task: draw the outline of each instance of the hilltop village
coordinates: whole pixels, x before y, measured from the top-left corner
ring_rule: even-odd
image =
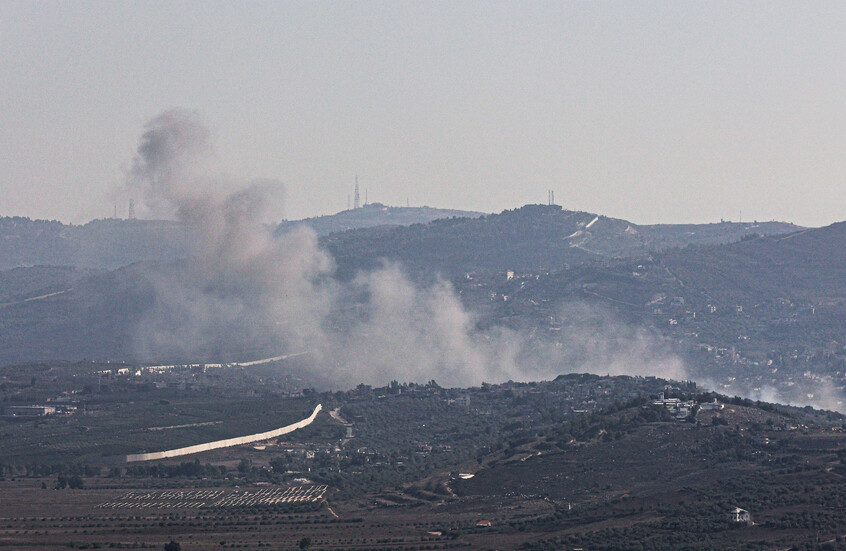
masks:
[[[546,271],[524,272],[507,271],[492,277],[468,273],[456,280],[456,286],[468,302],[489,304],[494,318],[503,323],[523,324],[529,318],[536,327],[533,337],[540,342],[551,342],[565,350],[572,346],[571,335],[580,335],[585,327],[620,326],[645,327],[684,359],[689,378],[707,382],[715,391],[797,404],[814,404],[824,408],[843,410],[846,393],[846,345],[835,330],[842,314],[840,303],[828,304],[782,297],[761,301],[703,296],[680,286],[679,281],[653,258],[628,261],[608,262],[600,279],[590,270],[575,268],[559,273]]]
[[[252,545],[295,547],[307,537],[316,548],[420,549],[483,548],[503,538],[528,546],[584,546],[598,541],[592,523],[619,518],[643,527],[642,511],[659,512],[672,523],[686,516],[698,519],[685,534],[709,527],[707,539],[729,549],[736,537],[791,538],[775,527],[789,526],[800,539],[812,520],[796,520],[786,511],[804,495],[791,477],[813,474],[819,499],[831,500],[846,438],[843,415],[774,405],[700,391],[695,383],[643,377],[566,374],[546,382],[510,382],[467,388],[443,388],[435,380],[425,384],[392,382],[382,388],[361,384],[347,391],[322,392],[297,386],[295,376],[275,377],[289,360],[274,359],[266,364],[153,366],[91,363],[19,366],[2,370],[4,448],[0,452],[0,488],[30,504],[16,512],[0,508],[10,522],[0,533],[20,544],[91,546],[165,543],[174,538],[189,548],[206,549],[244,545],[243,532],[249,525]],[[194,454],[151,461],[138,460],[144,454],[271,431],[307,419],[293,432]],[[55,516],[35,512],[48,497],[57,512]],[[629,531],[605,532],[607,541],[626,541]],[[655,535],[655,549],[672,549],[674,544]],[[653,498],[650,488],[659,482],[668,494]],[[770,484],[779,484],[788,494],[771,493]],[[761,468],[771,475],[759,481]]]

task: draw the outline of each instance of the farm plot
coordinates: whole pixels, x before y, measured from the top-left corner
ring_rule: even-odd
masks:
[[[211,489],[193,490],[130,491],[113,500],[99,504],[97,507],[103,509],[182,509],[221,508],[315,503],[320,501],[328,489],[326,485],[300,485],[284,487],[267,487],[258,489],[238,490]]]
[[[168,450],[274,430],[307,417],[316,405],[313,401],[269,395],[252,398],[228,398],[193,394],[184,396],[172,391],[150,392],[133,396],[134,400],[126,401],[126,396],[114,395],[112,401],[88,402],[85,413],[71,416],[53,416],[29,420],[0,419],[0,434],[5,435],[0,451],[0,463],[24,464],[29,463],[57,464],[84,461],[96,462],[105,457]]]

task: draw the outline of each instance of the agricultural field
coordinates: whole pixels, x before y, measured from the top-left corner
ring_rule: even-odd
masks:
[[[460,528],[473,532],[479,515],[477,511],[457,512],[455,508],[426,510],[422,517],[420,508],[388,507],[360,502],[327,503],[324,499],[325,486],[302,486],[300,502],[278,503],[262,502],[270,495],[290,494],[298,489],[261,486],[249,489],[213,488],[203,490],[133,491],[129,494],[120,490],[91,487],[81,490],[41,489],[36,479],[2,484],[4,500],[0,504],[0,548],[43,550],[52,549],[136,548],[160,549],[171,540],[180,542],[182,549],[199,550],[224,549],[297,549],[305,538],[314,549],[466,549],[472,545],[458,539],[448,530]],[[212,502],[197,508],[193,502],[185,503],[185,498],[206,500],[229,496],[220,503]],[[105,506],[123,501],[140,501],[148,506],[127,508]]]
[[[299,485],[284,487],[271,486],[242,490],[225,490],[221,489],[138,491],[130,491],[111,501],[99,504],[97,508],[114,509],[192,509],[224,507],[245,507],[313,503],[319,503],[328,490],[326,485]]]
[[[34,419],[0,419],[0,436],[5,444],[0,449],[0,463],[20,463],[35,462],[49,464],[97,460],[107,456],[164,450],[272,430],[307,417],[316,404],[313,400],[273,395],[249,399],[214,397],[170,391],[153,391],[137,396],[126,396],[125,401],[100,399],[87,401],[73,414],[48,416]]]
[[[161,549],[172,540],[185,549],[349,549],[374,550],[473,549],[699,550],[842,549],[839,539],[846,534],[846,435],[843,415],[806,408],[794,408],[699,392],[695,384],[651,378],[569,374],[551,381],[452,388],[396,382],[377,388],[361,385],[349,391],[284,393],[267,383],[259,393],[230,383],[240,370],[220,373],[225,385],[198,388],[132,386],[111,378],[109,388],[73,395],[81,408],[70,414],[1,421],[6,434],[0,467],[0,549],[115,548]],[[324,407],[311,425],[273,439],[171,459],[120,464],[101,461],[104,454],[166,448],[267,430],[307,417],[318,403]],[[47,383],[31,384],[24,369],[13,380],[14,403],[32,389],[46,393]],[[751,512],[752,525],[731,523],[727,513],[737,506]],[[673,409],[678,403],[695,404],[683,415]],[[187,378],[186,372],[156,377]]]

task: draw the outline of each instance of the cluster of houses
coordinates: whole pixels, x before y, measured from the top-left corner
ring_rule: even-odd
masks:
[[[658,399],[652,402],[652,405],[666,408],[677,420],[685,420],[690,414],[696,403],[692,400],[683,400],[676,398],[666,398],[663,392],[659,394]],[[707,411],[722,410],[725,405],[718,402],[715,398],[713,402],[704,402],[698,405],[700,410]]]
[[[663,392],[659,394],[658,399],[652,402],[652,405],[664,407],[678,420],[683,420],[687,418],[695,404],[695,402],[691,400],[683,400],[676,398],[666,398]]]

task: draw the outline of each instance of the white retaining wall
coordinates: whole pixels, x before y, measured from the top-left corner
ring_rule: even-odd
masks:
[[[210,450],[235,446],[271,439],[288,433],[311,424],[322,409],[322,405],[318,404],[310,416],[304,419],[281,428],[262,433],[233,438],[164,451],[126,455],[123,459],[124,463],[156,460],[193,454]]]

